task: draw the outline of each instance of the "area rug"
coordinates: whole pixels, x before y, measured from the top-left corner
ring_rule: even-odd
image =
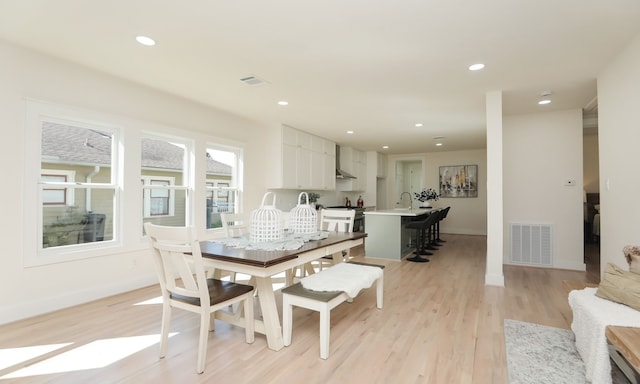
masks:
[[[573,332],[568,330],[513,320],[505,319],[504,324],[507,364],[510,384],[586,384],[584,365],[576,349]]]

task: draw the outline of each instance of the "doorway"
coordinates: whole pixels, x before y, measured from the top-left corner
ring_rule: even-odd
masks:
[[[422,189],[423,181],[422,160],[404,160],[396,162],[395,183],[396,201],[399,202],[400,197],[403,192],[409,192],[413,200],[414,193],[419,193]]]
[[[599,152],[597,104],[594,100],[591,108],[586,108],[583,112],[583,184],[584,192],[583,196],[584,210],[584,260],[588,274],[596,278],[598,282],[600,278],[600,244],[599,221],[600,209],[599,186]]]

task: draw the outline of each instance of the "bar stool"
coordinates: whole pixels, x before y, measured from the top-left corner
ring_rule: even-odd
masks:
[[[431,211],[430,216],[435,216],[431,224],[427,229],[426,234],[426,242],[425,246],[424,246],[426,250],[438,250],[437,246],[438,247],[442,245],[437,243],[436,238],[436,234],[437,226],[441,217],[442,209],[440,209]]]
[[[429,260],[420,256],[422,255],[432,255],[433,253],[427,251],[426,246],[429,240],[424,238],[430,236],[428,232],[430,227],[431,227],[437,218],[437,215],[431,212],[426,219],[411,222],[406,225],[405,228],[414,229],[416,230],[416,251],[414,252],[415,256],[407,259],[408,261],[417,262],[429,262]]]
[[[441,221],[446,218],[451,207],[450,206],[445,208],[440,211],[440,216],[436,223],[436,229],[435,242],[438,243],[443,243],[447,241],[440,239],[440,233],[439,229],[440,225],[440,221]]]

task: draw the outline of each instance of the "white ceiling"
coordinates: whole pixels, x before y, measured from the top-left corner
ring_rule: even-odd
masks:
[[[55,0],[0,0],[0,39],[31,48],[261,122],[286,124],[362,150],[381,150],[382,145],[390,145],[387,154],[485,148],[485,92],[503,90],[503,112],[508,115],[586,107],[596,99],[596,76],[640,31],[640,0],[394,0],[262,0]],[[248,86],[238,79],[252,74],[269,82],[264,86]],[[140,46],[133,38],[144,34],[158,41],[155,47]],[[552,105],[538,106],[540,93],[552,90]],[[466,67],[481,61],[487,68],[470,73]],[[444,136],[444,147],[434,148],[434,136]],[[287,108],[276,105],[279,100],[289,100]]]

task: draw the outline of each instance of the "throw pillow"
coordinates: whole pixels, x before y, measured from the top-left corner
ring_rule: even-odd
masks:
[[[633,273],[625,271],[612,263],[608,263],[604,276],[599,285],[596,296],[612,301],[623,304],[640,311],[640,274]]]
[[[628,245],[623,248],[623,252],[629,265],[629,271],[640,275],[640,246],[632,246]]]

